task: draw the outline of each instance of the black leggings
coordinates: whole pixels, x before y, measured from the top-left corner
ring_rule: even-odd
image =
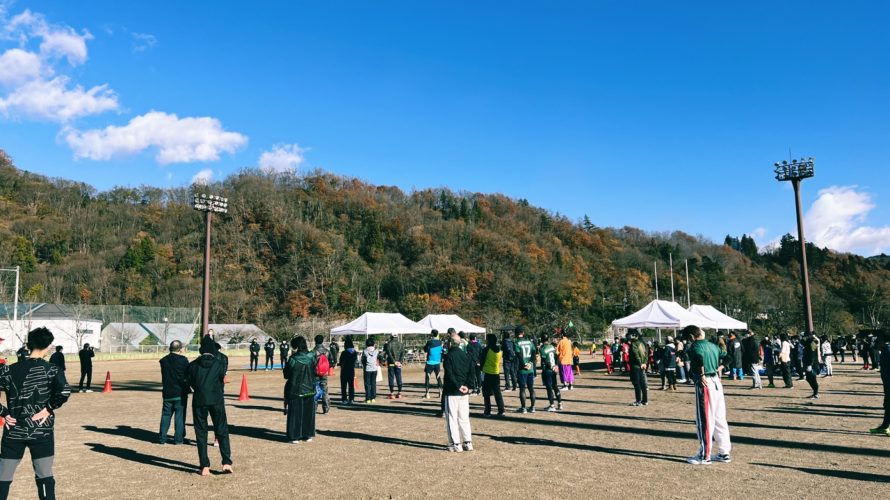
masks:
[[[491,396],[494,396],[498,411],[498,415],[504,414],[504,402],[500,387],[500,378],[499,374],[490,374],[486,373],[484,377],[482,390],[484,399],[484,411],[485,415],[491,415]]]
[[[341,387],[341,402],[353,402],[355,398],[355,374],[346,374],[341,371],[340,383]]]
[[[818,395],[819,390],[819,386],[817,376],[816,376],[818,368],[813,368],[805,370],[805,377],[807,382],[810,386],[813,391],[813,395]]]
[[[635,402],[648,403],[648,387],[646,373],[640,366],[631,366],[631,379],[635,393]]]
[[[672,386],[676,385],[676,369],[665,369],[665,377],[666,375],[668,385]]]

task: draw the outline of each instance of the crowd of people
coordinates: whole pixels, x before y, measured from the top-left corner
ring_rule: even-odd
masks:
[[[663,344],[645,340],[631,328],[625,338],[601,344],[606,373],[625,373],[634,385],[634,406],[649,405],[647,374],[661,376],[661,390],[676,390],[678,383],[694,384],[696,428],[700,449],[686,461],[696,465],[731,461],[731,447],[722,382],[723,376],[738,380],[751,376],[753,389],[762,389],[761,374],[765,374],[771,388],[778,373],[787,388],[792,388],[794,376],[808,381],[815,399],[819,396],[817,375],[832,376],[832,360],[848,351],[862,355],[865,369],[879,369],[884,386],[884,420],[870,433],[890,436],[890,338],[886,332],[861,337],[855,341],[823,338],[811,333],[796,338],[783,335],[758,341],[751,331],[706,339],[703,330],[691,325]],[[437,389],[445,424],[447,451],[456,452],[473,451],[469,397],[483,395],[483,417],[496,418],[506,415],[502,391],[519,391],[519,414],[537,412],[536,377],[540,373],[550,412],[563,410],[562,392],[573,390],[579,368],[579,346],[565,334],[528,336],[521,325],[499,336],[487,333],[483,346],[478,337],[449,329],[441,339],[435,329],[424,347],[425,398],[430,398],[431,389]],[[52,475],[54,411],[66,403],[71,391],[65,377],[64,357],[58,347],[48,363],[42,359],[50,353],[53,336],[49,330],[41,327],[28,333],[26,357],[11,365],[0,365],[0,388],[7,396],[7,406],[0,405],[4,431],[0,452],[0,500],[6,498],[15,470],[26,449],[30,450],[40,499],[54,499],[55,482]],[[353,337],[345,337],[342,353],[336,341],[325,346],[323,336],[317,335],[311,350],[305,337],[295,335],[282,355],[283,392],[286,436],[290,443],[310,442],[314,439],[317,408],[329,412],[328,376],[339,366],[341,386],[340,403],[344,406],[355,404],[355,370],[362,370],[366,404],[376,403],[378,370],[386,366],[390,399],[402,398],[402,369],[406,352],[397,335],[390,336],[380,349],[373,338],[366,339],[363,350],[356,350]],[[201,475],[210,475],[209,434],[212,423],[214,442],[222,457],[222,473],[234,472],[225,406],[224,387],[229,360],[211,335],[201,338],[198,358],[190,361],[182,354],[183,344],[172,341],[169,354],[160,360],[163,401],[158,443],[167,444],[169,427],[174,426],[173,444],[185,443],[185,414],[190,400]],[[87,347],[78,354],[91,371],[92,350]],[[251,346],[251,370],[257,369],[258,350]]]

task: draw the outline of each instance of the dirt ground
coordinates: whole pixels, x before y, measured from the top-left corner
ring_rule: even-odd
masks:
[[[660,498],[770,498],[777,494],[790,499],[833,495],[845,498],[871,498],[890,478],[890,439],[866,433],[880,422],[882,398],[880,378],[876,372],[862,372],[854,363],[835,364],[836,376],[821,379],[823,398],[809,401],[806,382],[796,382],[796,389],[749,390],[750,381],[725,382],[734,462],[694,468],[684,462],[696,450],[692,388],[683,385],[677,393],[658,392],[658,381],[650,376],[650,406],[629,407],[634,394],[626,376],[604,374],[587,363],[574,392],[563,392],[565,412],[517,415],[518,392],[505,393],[509,416],[498,420],[481,418],[482,396],[471,398],[475,452],[458,454],[445,452],[444,420],[435,416],[438,400],[422,400],[422,374],[418,368],[406,372],[406,398],[388,402],[383,382],[377,404],[334,409],[317,419],[318,436],[312,443],[285,443],[281,399],[283,380],[280,371],[248,373],[246,357],[231,359],[227,400],[235,475],[197,476],[197,454],[194,445],[156,445],[161,405],[158,361],[113,361],[96,363],[94,372],[99,390],[109,369],[115,386],[112,393],[73,394],[68,404],[58,411],[55,471],[60,499],[249,498],[331,497],[336,498],[503,498],[514,496],[541,498],[589,498],[616,494]],[[35,498],[33,474],[27,455],[16,475],[10,498]],[[237,402],[242,374],[247,374],[252,401]],[[218,449],[209,449],[214,470],[220,469]],[[339,394],[339,379],[332,377],[332,393]],[[69,379],[77,375],[77,364],[69,364]],[[543,390],[539,388],[539,408],[546,406]],[[188,416],[187,438],[194,437]]]

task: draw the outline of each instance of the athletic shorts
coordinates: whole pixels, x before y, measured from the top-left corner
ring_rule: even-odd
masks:
[[[519,377],[519,386],[522,388],[529,387],[533,387],[534,383],[534,379],[535,377],[534,373],[529,373],[525,374],[520,372]]]
[[[43,458],[54,456],[54,439],[52,435],[38,439],[18,440],[2,438],[2,452],[0,452],[0,459],[22,460],[24,453],[26,448],[30,450],[32,461]]]
[[[430,374],[435,373],[436,376],[438,376],[440,372],[440,364],[426,364],[424,370],[425,374]]]

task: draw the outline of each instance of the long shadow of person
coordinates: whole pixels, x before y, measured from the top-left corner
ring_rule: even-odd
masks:
[[[91,447],[92,451],[116,457],[122,459],[134,462],[181,472],[194,473],[198,472],[197,466],[176,460],[140,453],[130,449],[109,446],[97,443],[84,443]]]
[[[842,470],[837,470],[791,466],[775,464],[757,463],[750,464],[766,467],[794,470],[806,473],[827,477],[856,480],[861,481],[881,483],[890,483],[890,476],[878,474],[852,471]]]
[[[139,441],[150,442],[157,442],[159,437],[157,432],[147,430],[124,425],[119,425],[115,428],[102,428],[91,425],[84,425],[83,428],[88,431],[106,434],[110,435],[128,437]]]
[[[594,452],[628,456],[661,460],[673,462],[680,462],[685,463],[685,458],[679,457],[675,455],[671,455],[646,451],[641,451],[574,443],[558,442],[553,440],[537,438],[514,436],[499,436],[484,434],[474,434],[480,437],[487,437],[493,440],[510,444],[517,445],[546,446],[564,449],[573,449],[581,451],[590,451]]]
[[[420,448],[442,450],[443,446],[437,445],[432,443],[409,440],[399,438],[347,431],[333,430],[318,430],[317,433],[321,435],[332,437],[384,443]]]

